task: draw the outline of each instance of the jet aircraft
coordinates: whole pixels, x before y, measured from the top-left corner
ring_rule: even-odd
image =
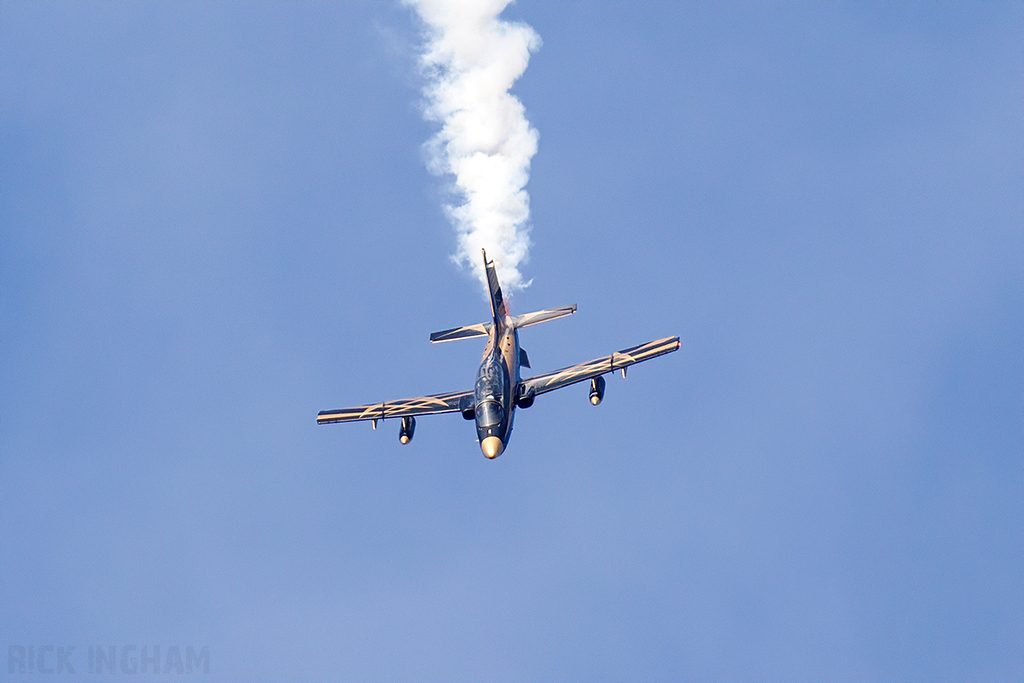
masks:
[[[489,261],[484,250],[483,257],[490,297],[492,321],[432,333],[429,340],[434,343],[478,337],[488,338],[473,390],[460,391],[320,412],[317,418],[318,424],[370,420],[375,430],[379,419],[401,418],[399,437],[401,444],[408,444],[414,436],[417,416],[459,411],[466,420],[474,420],[481,449],[486,458],[495,459],[507,447],[513,425],[515,408],[531,408],[537,396],[575,383],[590,380],[590,402],[596,406],[602,401],[605,390],[604,375],[620,369],[624,378],[628,366],[676,351],[680,345],[678,337],[660,339],[626,349],[601,358],[520,380],[520,367],[530,368],[528,356],[519,344],[518,329],[569,315],[576,311],[576,305],[515,316],[510,315],[499,284],[493,261]]]

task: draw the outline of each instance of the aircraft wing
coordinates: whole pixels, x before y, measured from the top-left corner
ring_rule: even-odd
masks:
[[[623,350],[604,357],[533,377],[523,381],[523,394],[531,391],[536,395],[541,394],[627,367],[677,350],[680,345],[678,336],[653,341]]]
[[[317,417],[317,423],[322,424],[414,416],[454,412],[460,412],[460,405],[464,398],[472,398],[473,391],[460,391],[372,404],[342,409],[321,411]]]

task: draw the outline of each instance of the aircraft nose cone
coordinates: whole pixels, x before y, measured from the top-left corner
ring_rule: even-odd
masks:
[[[485,437],[481,442],[481,449],[484,455],[489,459],[493,459],[499,456],[503,451],[504,445],[500,438],[493,436]]]

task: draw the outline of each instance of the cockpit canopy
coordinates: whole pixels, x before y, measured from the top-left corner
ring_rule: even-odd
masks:
[[[491,427],[501,423],[504,416],[504,411],[499,403],[495,401],[487,400],[477,405],[475,416],[479,427]]]
[[[486,401],[500,402],[505,390],[505,369],[497,358],[492,356],[481,365],[475,389],[475,398],[478,405]]]
[[[506,371],[504,367],[496,356],[492,356],[481,365],[476,385],[474,398],[476,406],[475,415],[478,427],[483,428],[499,425],[504,420],[504,411],[502,404],[506,383]]]

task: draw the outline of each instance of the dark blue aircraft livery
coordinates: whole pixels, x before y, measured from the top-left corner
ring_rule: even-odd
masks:
[[[522,380],[520,374],[520,367],[531,368],[527,354],[519,345],[518,329],[572,314],[576,309],[576,305],[510,317],[496,274],[493,261],[488,261],[484,251],[484,258],[492,309],[493,321],[431,333],[430,341],[438,342],[486,336],[488,340],[478,372],[475,388],[470,391],[454,392],[319,412],[317,424],[371,420],[375,428],[378,419],[401,418],[399,437],[402,444],[408,443],[413,438],[416,416],[460,411],[466,420],[475,420],[481,450],[488,459],[496,458],[507,446],[513,426],[515,409],[532,407],[536,396],[575,383],[591,379],[590,402],[596,406],[603,398],[605,387],[603,375],[620,369],[624,376],[628,366],[676,351],[680,345],[678,337],[665,338],[616,352],[608,356]]]

